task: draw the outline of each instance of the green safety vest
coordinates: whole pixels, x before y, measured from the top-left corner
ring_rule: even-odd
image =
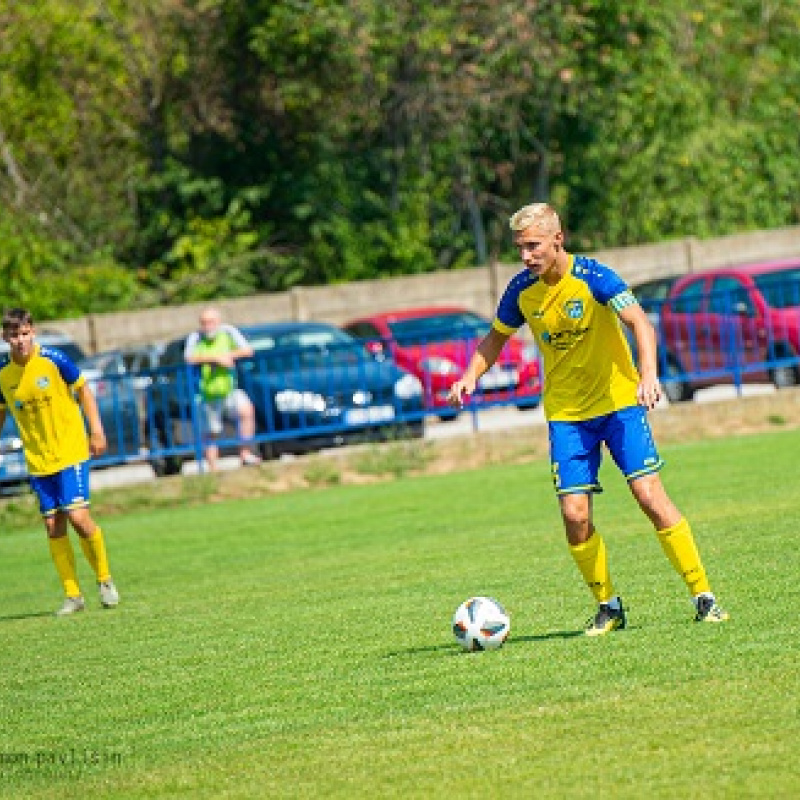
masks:
[[[200,395],[207,400],[217,400],[224,399],[234,391],[236,387],[235,372],[217,364],[203,363],[200,367]],[[193,351],[194,355],[215,355],[229,353],[236,349],[236,345],[229,334],[221,330],[213,339],[209,340],[201,336]]]

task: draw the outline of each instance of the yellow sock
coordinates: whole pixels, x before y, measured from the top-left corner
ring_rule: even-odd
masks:
[[[69,539],[67,535],[56,538],[48,538],[50,552],[58,574],[61,580],[67,597],[77,597],[81,594],[77,579],[74,553]]]
[[[587,584],[598,603],[608,602],[614,595],[608,564],[605,543],[600,533],[596,529],[591,537],[584,543],[576,546],[569,545],[570,552]]]
[[[110,578],[110,574],[102,530],[98,526],[90,537],[79,537],[82,550],[85,556],[95,573],[98,582],[104,582]]]
[[[710,592],[710,586],[695,543],[688,521],[683,517],[676,525],[656,532],[663,549],[676,571],[680,574],[693,597],[703,592]]]

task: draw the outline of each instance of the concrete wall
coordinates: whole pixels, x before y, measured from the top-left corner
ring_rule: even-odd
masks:
[[[494,264],[488,267],[358,282],[333,286],[298,288],[282,293],[267,294],[218,302],[226,319],[236,325],[290,319],[327,321],[339,324],[352,317],[379,311],[418,305],[463,305],[490,316],[508,280],[521,268],[520,264]],[[651,278],[752,261],[800,257],[800,226],[740,234],[705,241],[689,238],[657,244],[603,250],[591,254],[614,269],[631,284]],[[122,313],[96,314],[81,319],[41,323],[40,328],[54,329],[70,334],[90,353],[126,345],[170,340],[195,329],[199,312],[205,303]]]

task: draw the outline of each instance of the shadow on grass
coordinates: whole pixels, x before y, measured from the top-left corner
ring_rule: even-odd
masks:
[[[412,647],[388,652],[384,654],[383,658],[392,658],[402,656],[406,656],[419,654],[440,652],[446,655],[458,655],[463,651],[459,649],[457,644],[455,642],[446,644],[418,647]]]
[[[8,615],[4,615],[0,616],[0,623],[43,617],[50,617],[54,616],[53,611],[40,611],[36,612]]]
[[[506,646],[518,643],[547,641],[553,639],[570,639],[584,636],[584,629],[579,630],[561,631],[552,631],[541,634],[518,636],[511,636],[506,643]]]
[[[390,658],[420,654],[441,652],[446,655],[460,655],[469,654],[469,652],[459,647],[456,642],[437,645],[405,648],[400,650],[391,651],[385,654],[383,658]],[[552,639],[570,639],[584,636],[584,630],[574,630],[570,631],[553,631],[537,635],[511,636],[503,646],[507,647],[521,643],[540,642]]]

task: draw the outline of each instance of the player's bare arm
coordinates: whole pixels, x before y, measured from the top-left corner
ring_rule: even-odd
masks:
[[[93,393],[86,383],[77,390],[77,397],[86,418],[89,428],[89,448],[92,455],[96,457],[101,455],[106,451],[107,443],[97,404]]]
[[[229,354],[232,360],[235,361],[242,358],[247,358],[253,356],[254,352],[250,346],[246,348],[239,348],[233,351]]]
[[[251,357],[254,353],[251,347],[237,349],[226,353],[201,353],[188,355],[185,359],[186,363],[194,365],[209,364],[214,364],[224,368],[230,369],[234,367],[236,360],[243,358]]]
[[[209,364],[214,364],[228,369],[233,368],[236,355],[233,353],[209,353],[205,354],[188,355],[185,359],[188,364],[196,365]]]
[[[465,399],[473,394],[476,388],[479,378],[495,363],[507,341],[509,336],[491,328],[489,333],[482,339],[473,355],[467,368],[461,378],[452,384],[448,396],[448,402],[457,407],[461,407]]]
[[[636,303],[625,307],[619,312],[619,316],[622,321],[631,331],[635,339],[638,355],[640,380],[637,390],[637,399],[638,403],[648,409],[654,408],[661,396],[661,389],[657,372],[657,348],[655,331],[641,306]]]

